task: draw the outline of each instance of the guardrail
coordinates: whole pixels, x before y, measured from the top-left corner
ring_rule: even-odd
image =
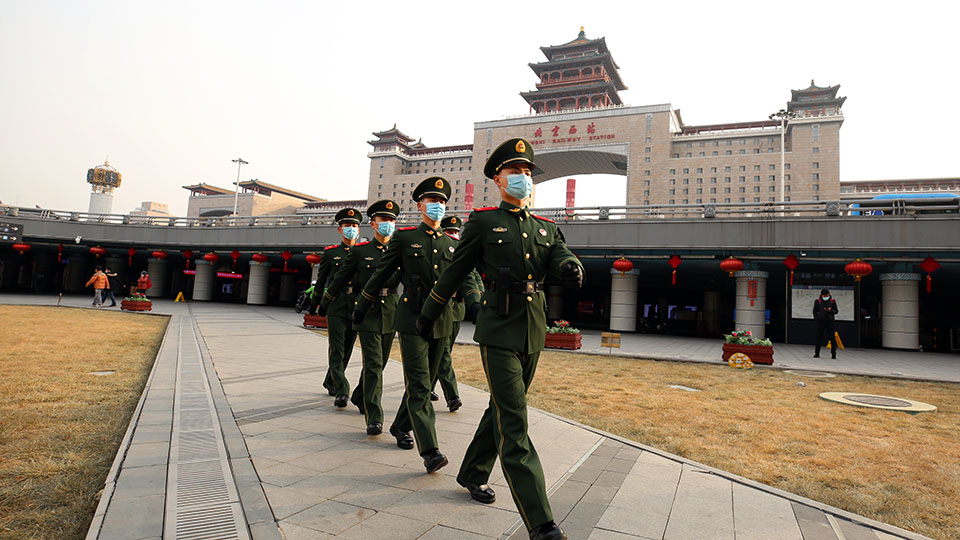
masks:
[[[910,215],[917,217],[929,215],[960,217],[960,199],[928,198],[904,199],[776,202],[601,206],[561,208],[536,208],[532,212],[557,221],[622,220],[626,221],[712,219],[734,219],[767,220],[818,217],[843,218],[879,218]],[[284,215],[197,217],[135,216],[120,214],[98,214],[0,205],[0,217],[4,216],[43,220],[62,220],[76,222],[155,227],[217,228],[228,227],[294,227],[335,225],[335,211]],[[397,221],[401,224],[415,224],[421,221],[418,214],[405,214]],[[467,216],[468,212],[455,211],[447,215]]]

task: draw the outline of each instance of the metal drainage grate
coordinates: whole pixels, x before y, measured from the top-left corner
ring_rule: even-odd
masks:
[[[189,463],[182,463],[178,465],[177,476],[177,503],[178,507],[205,505],[216,503],[230,503],[229,494],[221,465],[218,460]]]
[[[179,435],[178,463],[184,463],[206,460],[219,459],[219,451],[216,435],[212,429],[205,431],[199,431],[181,432]]]
[[[882,407],[907,407],[912,406],[910,402],[898,399],[881,396],[871,395],[849,394],[843,396],[844,399],[860,403]]]
[[[218,539],[226,540],[239,539],[234,510],[229,506],[217,506],[214,507],[185,511],[178,514],[176,533],[177,540],[207,540]]]

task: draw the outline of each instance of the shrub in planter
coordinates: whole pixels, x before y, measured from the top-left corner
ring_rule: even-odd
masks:
[[[311,315],[308,313],[304,313],[303,327],[311,328],[327,328],[327,318],[324,316],[315,315]]]
[[[772,342],[768,339],[758,339],[753,337],[750,331],[736,330],[733,333],[724,335],[725,340],[722,351],[722,358],[724,362],[728,361],[730,356],[736,353],[743,353],[747,355],[754,364],[773,364],[773,354],[774,352]]]
[[[581,334],[579,330],[571,326],[569,322],[564,320],[556,320],[553,327],[547,327],[545,339],[545,348],[568,349],[575,350],[581,348]]]
[[[124,298],[121,302],[121,310],[132,311],[152,311],[152,301],[143,294],[141,293],[135,293],[132,295]]]

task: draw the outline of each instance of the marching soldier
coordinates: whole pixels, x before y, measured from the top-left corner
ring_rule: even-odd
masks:
[[[452,332],[453,315],[452,308],[437,310],[435,325],[432,332],[417,335],[415,321],[428,292],[452,259],[456,244],[453,239],[443,234],[439,229],[451,191],[449,182],[440,177],[432,177],[422,181],[412,193],[423,218],[419,226],[398,229],[388,245],[374,273],[367,281],[358,299],[353,321],[360,322],[398,268],[404,291],[397,308],[394,325],[399,333],[405,385],[405,393],[390,432],[395,437],[400,448],[411,449],[415,445],[408,432],[412,429],[421,456],[428,474],[434,472],[447,464],[448,460],[439,450],[435,427],[435,414],[429,395],[442,356]]]
[[[344,292],[326,309],[328,336],[328,368],[323,385],[331,396],[336,396],[335,405],[338,408],[346,407],[349,391],[349,384],[344,373],[356,340],[356,332],[350,327],[350,315],[357,292],[351,282],[347,283]],[[359,225],[363,219],[360,211],[354,208],[345,208],[336,213],[335,217],[342,240],[340,244],[329,246],[325,248],[319,267],[316,281],[319,285],[312,294],[310,312],[315,315],[323,292],[332,280],[354,245],[359,234]]]
[[[559,540],[567,537],[554,522],[547,496],[542,466],[528,434],[526,393],[532,381],[545,337],[545,321],[543,281],[547,273],[560,277],[566,287],[580,287],[584,269],[566,245],[556,223],[528,212],[525,204],[532,191],[533,150],[525,139],[515,138],[502,143],[489,157],[483,173],[499,187],[502,201],[498,207],[476,209],[470,216],[452,262],[433,288],[416,322],[417,330],[428,336],[440,319],[452,294],[475,265],[484,276],[486,289],[483,294],[474,338],[480,345],[481,358],[490,390],[490,401],[463,459],[457,480],[478,502],[493,503],[496,494],[486,483],[498,456],[514,500],[532,540]]]
[[[361,383],[355,389],[351,399],[365,415],[367,435],[377,435],[382,432],[383,412],[381,403],[382,391],[382,372],[394,340],[394,317],[398,301],[396,288],[399,281],[399,273],[395,272],[381,289],[366,316],[361,322],[353,324],[353,329],[359,333],[363,360]],[[395,222],[399,213],[399,204],[390,200],[381,200],[372,204],[366,211],[374,232],[374,240],[355,245],[324,294],[319,309],[324,310],[335,301],[345,286],[352,281],[359,290],[373,274],[395,230]]]
[[[455,373],[452,364],[452,349],[460,329],[460,323],[466,318],[473,321],[475,317],[475,312],[468,318],[463,296],[457,295],[451,301],[454,311],[453,331],[447,348],[440,362],[437,377],[432,388],[435,388],[437,380],[439,380],[449,412],[456,412],[462,405],[458,390]],[[441,221],[441,227],[444,233],[458,242],[462,219],[456,216],[448,216]],[[467,275],[467,282],[470,288],[467,294],[474,294],[479,295],[482,291],[482,282],[478,274],[474,271]],[[434,402],[439,398],[433,390],[430,397]]]

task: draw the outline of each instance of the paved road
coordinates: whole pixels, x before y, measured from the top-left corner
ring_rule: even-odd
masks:
[[[490,479],[499,499],[491,506],[474,503],[453,478],[487,400],[486,392],[460,385],[465,406],[457,413],[437,412],[437,429],[441,447],[452,463],[434,475],[425,474],[417,452],[397,449],[391,436],[366,437],[363,418],[352,406],[338,411],[320,385],[325,371],[326,338],[299,326],[300,317],[288,309],[239,305],[158,301],[155,309],[172,317],[157,362],[106,485],[87,539],[230,538],[277,539],[357,538],[490,539],[527,538],[498,468]],[[554,513],[572,540],[676,539],[881,540],[923,537],[802,498],[535,410],[530,411],[531,436],[541,454]],[[693,361],[719,356],[718,345],[694,340],[628,336],[628,345],[682,351]],[[403,392],[400,364],[391,360],[384,372],[384,404],[389,422]],[[0,295],[0,303],[52,303],[45,297]],[[932,359],[919,373],[926,377],[950,366],[949,357]],[[350,381],[357,380],[359,362],[352,360],[347,373]],[[66,305],[87,306],[88,298],[65,299]],[[891,357],[885,369],[908,372]],[[849,351],[849,358],[871,355],[872,351]],[[596,345],[588,333],[585,348]]]

